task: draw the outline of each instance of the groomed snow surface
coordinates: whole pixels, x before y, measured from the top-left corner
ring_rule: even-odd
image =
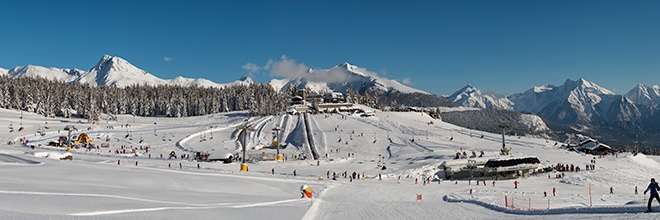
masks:
[[[515,190],[513,180],[488,180],[484,182],[443,180],[438,168],[443,161],[452,161],[457,151],[484,151],[487,157],[496,157],[501,147],[501,135],[474,131],[435,120],[422,113],[410,112],[376,112],[373,118],[348,113],[308,115],[311,138],[305,138],[304,117],[287,115],[249,118],[242,112],[184,118],[172,118],[119,116],[117,121],[102,120],[93,124],[77,119],[52,118],[30,113],[2,109],[0,113],[4,126],[0,132],[5,139],[0,148],[0,212],[4,219],[426,219],[659,219],[659,213],[643,213],[649,195],[642,195],[651,177],[659,178],[659,157],[624,153],[596,159],[595,170],[584,170],[594,156],[563,150],[553,141],[528,137],[506,136],[506,143],[515,156],[536,155],[545,166],[573,164],[582,168],[581,172],[565,172],[563,178],[557,178],[558,172],[516,179],[521,183]],[[240,172],[240,162],[229,163],[196,161],[191,156],[198,151],[219,155],[240,152],[239,129],[246,118],[251,127],[246,139],[248,158],[275,154],[275,149],[262,148],[272,142],[274,128],[280,127],[280,142],[288,147],[281,150],[287,161],[249,161],[249,172]],[[102,144],[110,146],[89,149],[77,148],[68,154],[64,148],[47,146],[67,133],[63,128],[68,125],[76,126],[73,137],[85,132],[97,147]],[[321,159],[298,160],[298,156],[310,151],[310,139]],[[313,199],[301,198],[300,189],[302,185],[311,186]],[[343,172],[360,174],[360,179],[353,180],[343,177]],[[327,173],[338,175],[337,180],[328,180]],[[513,208],[506,208],[505,197],[512,203]],[[192,159],[180,159],[181,154],[190,154]],[[172,150],[178,158],[167,159]],[[70,154],[74,160],[59,160]],[[654,209],[660,211],[660,205],[654,201]],[[386,165],[385,171],[377,167],[381,164]],[[552,195],[552,188],[557,188],[556,196]],[[29,140],[21,145],[21,138]],[[431,183],[423,183],[428,176]]]

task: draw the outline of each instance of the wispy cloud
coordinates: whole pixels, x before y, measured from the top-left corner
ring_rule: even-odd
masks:
[[[380,72],[380,74],[385,75],[387,75],[388,71],[387,69],[382,69]]]
[[[255,64],[251,63],[247,63],[240,68],[247,70],[248,70],[248,74],[252,74],[262,69],[262,68]]]
[[[166,56],[162,59],[166,62],[169,62],[173,60],[172,57]]]
[[[412,85],[412,81],[411,78],[404,78],[402,81],[403,84],[406,85]]]
[[[286,55],[282,55],[279,60],[269,60],[267,64],[264,67],[265,70],[269,70],[271,76],[290,78],[301,78],[310,81],[320,81],[332,83],[351,81],[356,76],[340,68],[334,68],[327,70],[314,70],[302,63],[297,63],[294,59],[289,59]]]

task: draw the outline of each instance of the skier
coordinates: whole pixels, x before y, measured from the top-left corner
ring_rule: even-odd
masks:
[[[658,194],[658,190],[660,190],[660,187],[653,177],[652,179],[651,177],[651,182],[647,188],[644,192],[645,195],[650,189],[650,196],[648,202],[648,206],[646,212],[652,212],[651,205],[654,197],[660,204],[660,198]]]
[[[515,190],[516,189],[517,189],[519,182],[518,181],[514,181]]]
[[[271,171],[272,175],[274,175],[274,168],[272,168]]]
[[[556,187],[553,187],[553,191],[551,192],[553,192],[553,196],[556,196]]]

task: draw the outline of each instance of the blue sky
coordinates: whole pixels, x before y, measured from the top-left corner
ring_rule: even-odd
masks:
[[[452,93],[469,83],[482,90],[508,94],[522,92],[535,86],[547,84],[561,85],[566,79],[584,78],[622,95],[639,83],[649,85],[660,84],[660,1],[387,1],[158,1],[136,0],[90,1],[82,0],[26,1],[0,1],[0,22],[3,32],[0,41],[0,67],[7,69],[30,64],[51,67],[89,69],[105,54],[119,56],[161,78],[170,79],[180,75],[192,78],[206,78],[219,83],[231,82],[247,74],[258,82],[265,82],[276,76],[262,68],[270,61],[279,61],[283,55],[299,64],[318,69],[326,69],[347,62],[414,87],[440,95]]]

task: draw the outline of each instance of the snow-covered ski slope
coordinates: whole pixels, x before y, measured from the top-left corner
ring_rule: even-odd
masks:
[[[0,147],[0,213],[7,219],[168,219],[184,218],[205,219],[521,219],[548,219],[569,218],[592,219],[658,219],[659,213],[643,213],[648,197],[642,193],[652,177],[659,178],[660,165],[658,157],[625,153],[596,158],[596,170],[585,171],[584,167],[594,156],[559,149],[555,141],[526,137],[506,136],[506,146],[512,148],[513,156],[536,155],[544,165],[573,164],[582,167],[580,172],[565,172],[563,178],[556,178],[557,172],[518,179],[519,187],[514,189],[513,180],[486,181],[486,185],[472,181],[453,181],[437,179],[438,167],[443,161],[452,161],[456,151],[465,150],[469,154],[483,150],[487,157],[496,157],[501,147],[501,135],[474,131],[435,120],[422,113],[408,112],[375,112],[375,117],[362,117],[358,114],[343,113],[308,115],[312,139],[320,155],[320,160],[297,160],[298,155],[309,154],[302,116],[284,115],[248,118],[245,112],[240,112],[185,118],[172,118],[119,116],[117,121],[102,120],[92,124],[83,119],[48,118],[31,113],[9,110],[0,110],[4,142]],[[281,150],[287,161],[248,161],[249,172],[240,172],[239,163],[206,162],[184,159],[168,159],[169,152],[174,151],[179,155],[198,152],[219,153],[240,153],[238,130],[246,119],[251,126],[246,139],[249,155],[274,154],[276,150],[259,147],[271,144],[274,128],[280,128],[280,139],[287,147]],[[72,150],[73,161],[62,161],[55,157],[64,153],[64,148],[46,146],[67,132],[62,129],[67,125],[74,125],[77,129],[71,136],[87,133],[95,145],[108,144],[109,148],[79,149]],[[314,199],[302,199],[299,190],[304,183],[312,188]],[[342,176],[343,172],[360,174],[361,179],[351,180]],[[505,197],[509,198],[515,208],[506,208]],[[327,179],[327,173],[338,175],[336,180]],[[28,145],[20,144],[21,137],[28,140]],[[425,177],[431,177],[429,184],[422,184]],[[556,196],[552,195],[552,188],[557,188]],[[656,202],[653,209],[660,209]]]

